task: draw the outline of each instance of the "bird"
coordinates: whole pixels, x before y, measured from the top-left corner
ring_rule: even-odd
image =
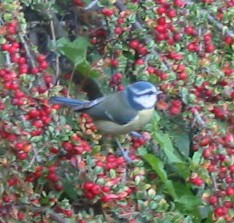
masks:
[[[103,135],[108,134],[106,135],[117,136],[122,135],[137,131],[143,128],[151,119],[153,115],[155,105],[158,99],[158,95],[162,93],[155,85],[149,82],[145,81],[139,81],[131,84],[127,86],[124,90],[120,91],[89,101],[57,96],[53,96],[49,99],[51,104],[58,104],[71,107],[74,111],[88,114],[92,119],[95,125],[100,131]]]

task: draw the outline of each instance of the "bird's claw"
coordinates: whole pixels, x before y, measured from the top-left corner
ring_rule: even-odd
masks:
[[[129,155],[129,151],[125,150],[122,146],[118,139],[116,139],[116,142],[120,150],[122,156],[123,156],[127,163],[131,163],[132,161],[132,160]]]
[[[144,138],[144,135],[138,132],[134,131],[133,130],[130,134],[131,138],[132,137],[140,139],[138,138]]]

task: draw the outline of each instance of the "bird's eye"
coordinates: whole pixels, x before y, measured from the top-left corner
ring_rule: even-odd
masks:
[[[149,91],[148,94],[150,95],[154,95],[155,93],[155,91]]]

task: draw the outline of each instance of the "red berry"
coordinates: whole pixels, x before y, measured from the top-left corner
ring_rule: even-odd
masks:
[[[37,120],[33,122],[33,126],[37,127],[38,128],[42,128],[44,124],[43,123],[41,120]]]
[[[187,27],[186,27],[184,31],[185,31],[186,34],[191,35],[196,35],[197,32],[196,31],[194,27],[190,26],[189,26]]]
[[[71,210],[65,210],[64,213],[68,218],[72,217],[73,213],[73,211]]]
[[[158,6],[157,12],[160,16],[161,15],[166,12],[166,8],[164,6],[160,6],[159,8]]]
[[[114,10],[112,9],[103,8],[101,11],[103,15],[107,16],[108,17],[112,16],[114,14]]]
[[[116,33],[114,34],[120,35],[124,32],[123,28],[119,27],[116,27],[114,32]]]
[[[175,6],[180,7],[184,7],[185,6],[185,2],[182,1],[184,0],[174,0],[174,2]]]
[[[54,187],[55,187],[55,190],[60,191],[62,191],[64,188],[62,184],[63,183],[57,182]]]
[[[22,221],[23,220],[24,220],[26,216],[25,213],[24,213],[20,211],[20,212],[17,213],[18,220]]]
[[[139,41],[135,39],[136,40],[131,40],[129,43],[129,47],[133,49],[138,49],[140,44],[140,42]]]
[[[218,204],[218,197],[213,195],[214,196],[210,196],[208,200],[209,203],[214,206]]]
[[[42,54],[41,54],[37,56],[37,61],[40,63],[45,61],[46,60],[46,56]]]
[[[4,45],[3,43],[1,47],[3,51],[8,51],[9,50],[11,45],[6,43],[4,43]]]
[[[178,74],[178,79],[182,80],[186,80],[188,77],[187,73],[183,72],[183,73]]]
[[[229,169],[231,173],[234,173],[234,164],[230,166],[229,165]]]
[[[90,192],[86,192],[85,195],[86,198],[90,200],[94,199],[95,197],[95,195],[94,194]]]
[[[24,160],[28,158],[28,153],[23,152],[19,152],[17,155],[20,160]]]
[[[177,42],[181,40],[182,38],[182,34],[178,33],[175,33],[173,37],[173,39]]]
[[[211,44],[210,44],[206,46],[205,47],[205,51],[208,53],[210,53],[214,52],[215,48],[215,46]]]
[[[212,40],[212,34],[208,33],[209,34],[205,34],[203,38],[206,43],[210,43]]]
[[[221,206],[217,207],[216,207],[214,211],[215,215],[218,217],[224,217],[227,213],[227,209],[224,207],[219,207]]]
[[[74,5],[82,7],[86,5],[85,4],[82,0],[73,0],[73,3]]]
[[[225,201],[224,204],[225,207],[229,209],[233,208],[233,202],[231,201]]]
[[[40,61],[39,67],[42,69],[46,69],[50,66],[49,65],[47,61],[42,61],[41,63]]]
[[[110,192],[110,187],[106,186],[103,186],[102,189],[103,192],[108,193]]]
[[[89,181],[88,181],[84,183],[83,188],[88,191],[89,191],[93,188],[94,184],[93,182]]]
[[[7,29],[8,33],[11,34],[16,34],[17,32],[17,28],[12,26],[8,26]]]
[[[116,59],[111,59],[111,66],[113,67],[117,67],[119,65],[119,61]]]
[[[59,177],[54,173],[49,173],[47,176],[48,179],[53,182],[57,182],[59,179]]]
[[[157,20],[158,25],[165,25],[166,23],[166,17],[162,16],[158,18],[160,19]]]
[[[167,15],[169,18],[173,18],[177,16],[177,13],[175,9],[170,9],[172,10],[167,11]]]
[[[225,36],[224,40],[226,44],[231,45],[234,43],[234,38],[230,36]]]
[[[38,67],[35,67],[31,69],[31,73],[34,74],[38,74],[40,70]]]
[[[228,187],[227,187],[225,191],[227,196],[233,196],[234,194],[234,188],[230,186]]]
[[[210,145],[211,139],[207,137],[205,138],[204,138],[200,141],[199,145],[202,146],[207,146],[209,143]]]
[[[35,109],[33,109],[28,112],[28,116],[32,119],[38,117],[40,114],[39,110]]]

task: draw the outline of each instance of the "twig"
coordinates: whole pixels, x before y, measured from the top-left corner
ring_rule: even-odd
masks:
[[[69,96],[71,86],[72,82],[76,69],[76,67],[74,67],[72,73],[71,74],[70,81],[68,87],[67,96]]]
[[[127,213],[119,215],[122,217],[134,215],[139,215],[139,212],[129,212]]]
[[[224,26],[223,24],[216,20],[213,16],[208,13],[208,16],[207,17],[210,23],[214,24],[220,31],[222,31],[226,32],[227,35],[234,37],[234,31],[229,29],[225,31]],[[204,10],[203,14],[204,12],[204,14],[208,12],[205,10]]]
[[[10,55],[7,51],[5,55],[6,57],[6,65],[9,66],[11,65],[11,62]]]
[[[234,37],[234,30],[230,29],[230,28],[227,30],[225,30],[224,25],[212,16],[207,10],[203,9],[202,8],[199,12],[203,14],[203,15],[207,15],[207,17],[208,21],[217,27],[220,31],[224,31],[226,34],[231,36]],[[187,5],[192,6],[194,6],[194,3],[190,1],[187,1]]]
[[[3,25],[4,23],[3,19],[2,18],[1,16],[0,19],[0,24]]]
[[[34,148],[33,149],[34,154],[30,162],[28,167],[30,167],[34,164],[37,159],[38,155],[40,151],[39,149],[39,151]]]
[[[31,206],[27,204],[18,204],[10,203],[12,204],[7,204],[2,206],[0,209],[0,214],[1,212],[8,213],[9,211],[9,209],[15,208],[21,210],[26,210],[24,209],[30,210],[34,212],[36,212],[45,213],[49,215],[49,218],[59,223],[66,223],[66,220],[60,216],[58,215],[60,214],[56,213],[50,209],[45,207],[39,207]]]
[[[55,77],[56,81],[58,80],[60,73],[59,57],[57,53],[56,55],[55,62]],[[54,42],[55,44],[56,40],[56,37],[55,32],[53,19],[51,19],[50,22],[50,27],[51,31],[52,39]]]
[[[91,2],[90,1],[89,6],[88,4],[85,8],[85,10],[92,10],[96,8],[97,6],[97,4],[99,0],[95,0]]]
[[[28,44],[26,43],[25,38],[21,33],[17,34],[19,35],[20,40],[23,45],[26,52],[27,58],[28,58],[30,63],[32,67],[33,68],[37,67],[36,66],[33,56],[32,57],[29,47],[28,49]]]
[[[50,218],[55,221],[59,223],[66,223],[66,220],[53,211],[47,208],[41,207],[32,207],[31,209],[33,210],[31,211],[40,212],[46,213],[47,212]]]
[[[121,11],[125,11],[127,9],[125,5],[123,4],[121,0],[117,0],[119,1],[116,1],[115,6]],[[136,29],[138,29],[143,30],[144,28],[142,24],[137,20],[133,23],[133,28]],[[167,61],[163,61],[161,60],[162,65],[169,71],[173,72],[173,71],[170,65]],[[151,37],[150,35],[146,34],[143,38],[143,39],[145,42],[146,43],[154,41]],[[151,49],[151,52],[159,58],[160,58],[159,52],[158,51],[155,45],[155,47]]]
[[[206,125],[206,124],[202,117],[200,113],[195,109],[194,112],[195,120],[198,124],[199,125],[203,127]]]

